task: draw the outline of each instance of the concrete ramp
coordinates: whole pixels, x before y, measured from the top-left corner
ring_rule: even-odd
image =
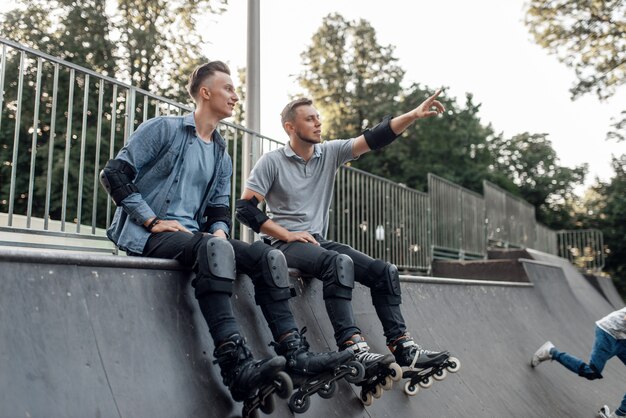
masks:
[[[601,295],[605,297],[610,304],[616,309],[621,309],[625,305],[623,298],[619,294],[611,278],[594,274],[584,274],[584,276],[588,282],[592,284]]]
[[[0,417],[235,417],[242,405],[232,402],[221,381],[217,367],[211,364],[213,346],[192,294],[188,274],[171,261],[107,256],[87,256],[0,249]],[[527,365],[533,351],[547,339],[573,354],[586,358],[593,342],[595,316],[583,309],[560,266],[529,260],[522,263],[531,283],[487,282],[408,277],[403,277],[403,310],[412,333],[425,347],[447,349],[462,360],[462,371],[409,398],[398,385],[366,409],[358,402],[355,387],[340,381],[338,394],[328,401],[315,396],[305,417],[591,417],[604,402],[614,406],[623,396],[626,369],[616,359],[608,363],[603,380],[588,382],[552,362],[533,370]],[[294,283],[301,297],[291,300],[299,325],[308,327],[308,338],[314,350],[335,349],[331,328],[322,305],[320,282],[298,280]],[[256,355],[268,355],[270,335],[258,308],[254,305],[249,280],[241,278],[234,297],[236,314]],[[374,351],[385,352],[384,336],[365,287],[358,286],[353,297],[356,316]],[[276,417],[292,416],[284,401],[277,401]],[[612,310],[602,297],[603,303],[592,308],[605,313]]]
[[[566,259],[549,254],[530,249],[526,250],[532,259],[555,265],[561,267],[568,283],[574,294],[582,307],[588,311],[593,317],[598,319],[607,313],[616,309],[586,280],[582,273],[577,269]]]

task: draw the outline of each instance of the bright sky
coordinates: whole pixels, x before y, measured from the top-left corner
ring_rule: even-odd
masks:
[[[280,140],[284,138],[278,115],[290,97],[300,91],[294,76],[302,71],[300,54],[311,42],[311,37],[321,24],[323,17],[337,11],[349,20],[361,18],[368,20],[376,30],[380,45],[393,44],[401,67],[406,70],[405,83],[419,82],[435,88],[442,85],[450,87],[449,94],[463,100],[466,92],[474,93],[476,103],[482,103],[480,114],[484,123],[492,123],[496,131],[510,136],[527,131],[533,133],[547,133],[563,165],[572,166],[587,162],[591,168],[586,184],[592,184],[596,175],[605,180],[613,175],[610,165],[611,155],[626,153],[626,144],[604,140],[612,118],[626,108],[626,89],[622,89],[606,103],[600,103],[595,96],[589,95],[572,102],[568,91],[575,81],[574,72],[531,41],[531,37],[523,23],[525,4],[524,0],[462,0],[414,1],[396,0],[379,1],[367,0],[261,0],[261,133]],[[219,16],[210,16],[207,39],[215,39],[205,49],[208,58],[226,60],[232,68],[245,67],[247,0],[230,0],[227,12]]]
[[[371,0],[260,0],[261,7],[261,133],[279,140],[285,139],[279,120],[279,113],[291,96],[300,92],[294,76],[302,71],[300,54],[310,44],[312,35],[319,27],[324,16],[337,11],[349,20],[361,18],[368,20],[376,30],[380,45],[393,44],[400,66],[406,70],[405,85],[417,82],[433,87],[449,86],[449,94],[463,100],[466,91],[473,93],[477,103],[482,103],[480,114],[483,122],[492,124],[496,131],[509,137],[522,132],[547,133],[563,165],[572,166],[587,162],[591,168],[586,184],[592,184],[596,175],[605,181],[613,175],[610,165],[611,155],[626,153],[626,144],[604,140],[612,117],[616,117],[626,106],[626,88],[622,89],[606,103],[600,103],[595,96],[589,95],[572,102],[568,91],[575,81],[574,72],[531,41],[531,37],[523,23],[525,0],[441,0],[435,1],[413,0],[388,0],[383,2]],[[246,40],[247,0],[229,0],[228,9],[223,15],[209,15],[199,26],[206,29],[205,38],[213,41],[204,46],[208,58],[226,61],[234,69],[246,66]],[[1,0],[0,11],[12,8],[14,0]]]

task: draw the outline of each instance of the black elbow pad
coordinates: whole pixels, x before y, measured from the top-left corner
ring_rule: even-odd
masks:
[[[133,193],[138,193],[139,191],[133,182],[136,174],[134,168],[129,164],[121,160],[112,159],[108,161],[104,168],[100,171],[100,182],[118,207],[126,197]]]
[[[371,150],[378,150],[390,144],[399,136],[394,133],[390,126],[391,116],[386,115],[381,122],[372,128],[363,132],[366,142]]]
[[[202,232],[207,232],[210,227],[217,222],[222,222],[226,224],[230,230],[231,226],[231,213],[229,207],[207,207],[204,213],[206,220],[204,224],[207,230]]]
[[[242,199],[236,200],[236,217],[239,222],[249,227],[258,234],[262,225],[265,222],[269,219],[266,214],[257,207],[259,201],[254,196],[251,200]]]

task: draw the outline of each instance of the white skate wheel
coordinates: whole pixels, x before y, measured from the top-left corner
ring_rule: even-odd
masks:
[[[411,384],[411,382],[410,380],[406,382],[404,386],[404,391],[407,395],[411,396],[415,396],[418,392],[419,390],[419,386]]]
[[[459,370],[461,366],[461,362],[457,358],[453,357],[449,357],[448,362],[450,364],[446,369],[447,371],[451,373],[455,373]]]
[[[373,398],[378,399],[382,396],[383,392],[383,389],[381,385],[379,384],[375,386],[373,394],[372,393]]]
[[[386,391],[391,390],[393,386],[393,381],[391,377],[392,376],[386,376],[384,380],[381,384],[382,389]]]
[[[365,406],[370,406],[373,402],[373,400],[372,393],[369,392],[365,393],[364,394],[363,389],[361,389],[360,398],[362,402]]]
[[[447,371],[444,369],[442,369],[440,370],[432,376],[435,380],[440,381],[444,380],[447,376]]]
[[[431,387],[434,382],[430,377],[425,377],[418,383],[421,387],[426,389],[427,388]]]
[[[402,368],[396,363],[394,362],[389,365],[391,379],[395,382],[401,381],[403,374]]]

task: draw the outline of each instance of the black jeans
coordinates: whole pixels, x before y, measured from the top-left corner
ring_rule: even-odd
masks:
[[[337,254],[345,254],[353,260],[354,265],[355,281],[360,283],[371,289],[376,285],[379,278],[372,278],[368,271],[375,260],[367,255],[347,245],[324,239],[318,235],[314,235],[315,239],[319,242],[319,246],[311,243],[278,241],[273,245],[284,253],[289,267],[299,269],[303,274],[312,275],[318,278],[324,276],[324,272],[333,262],[332,258]],[[329,318],[334,327],[336,340],[339,345],[355,333],[360,332],[355,323],[350,299],[336,299],[333,304],[326,303]],[[384,334],[388,341],[394,340],[406,331],[405,322],[398,304],[375,303],[374,306],[384,329]]]
[[[152,234],[148,240],[142,255],[146,257],[175,259],[183,263],[191,263],[185,267],[195,267],[196,273],[198,268],[197,257],[206,257],[207,253],[201,248],[212,235],[206,234],[205,238],[197,242],[192,253],[193,260],[183,260],[183,249],[196,236],[178,230],[177,232],[165,232]],[[240,333],[239,328],[234,317],[230,296],[224,293],[210,293],[207,301],[198,300],[201,310],[216,344],[233,334]],[[281,301],[264,304],[260,306],[275,339],[286,333],[298,329],[289,307],[288,300]],[[261,260],[250,252],[250,244],[238,240],[228,239],[234,250],[237,272],[249,275],[256,288],[263,282],[263,270],[260,266]]]

